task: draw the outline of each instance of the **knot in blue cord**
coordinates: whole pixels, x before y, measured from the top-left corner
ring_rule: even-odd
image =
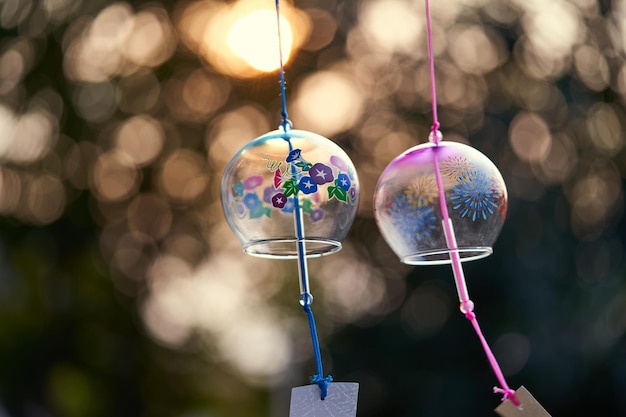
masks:
[[[284,133],[288,133],[293,127],[293,125],[291,121],[287,118],[286,113],[285,113],[279,125],[279,129],[281,129]]]
[[[319,374],[312,377],[311,378],[311,383],[314,383],[318,385],[320,389],[321,393],[320,397],[322,401],[323,400],[327,397],[327,392],[329,383],[333,381],[332,375],[328,375],[328,376],[324,378],[320,375]]]

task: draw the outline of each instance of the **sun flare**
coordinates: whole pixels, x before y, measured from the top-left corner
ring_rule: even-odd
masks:
[[[269,10],[256,10],[245,15],[236,20],[230,29],[227,36],[227,42],[232,51],[247,62],[250,66],[260,71],[271,72],[279,68],[278,34],[276,18],[276,14]],[[293,35],[288,20],[281,16],[280,20],[281,38],[283,61],[287,63],[293,43]]]

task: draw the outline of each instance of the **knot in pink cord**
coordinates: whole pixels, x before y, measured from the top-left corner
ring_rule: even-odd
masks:
[[[438,130],[439,126],[439,122],[435,122],[432,127],[432,129],[429,135],[429,142],[433,143],[437,145],[442,141],[443,137],[442,133]]]
[[[494,387],[493,389],[494,393],[498,393],[503,394],[502,402],[506,401],[507,399],[510,400],[513,405],[517,407],[520,407],[521,405],[520,401],[516,398],[515,393],[515,391],[509,388],[504,389],[498,387]]]
[[[464,313],[468,319],[472,320],[476,317],[473,313],[474,308],[474,304],[471,300],[467,299],[467,300],[461,302],[460,305],[460,311]]]

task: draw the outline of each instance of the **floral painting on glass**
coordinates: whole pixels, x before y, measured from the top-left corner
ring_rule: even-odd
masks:
[[[327,163],[317,162],[313,164],[307,161],[302,155],[301,149],[292,149],[283,162],[264,157],[266,169],[274,173],[273,184],[262,189],[263,177],[258,175],[251,176],[242,181],[235,183],[232,187],[233,202],[236,208],[235,212],[241,217],[258,218],[264,216],[271,217],[273,208],[285,213],[293,213],[294,203],[293,198],[298,195],[300,207],[304,213],[309,215],[311,221],[316,222],[324,218],[325,212],[320,206],[322,199],[321,193],[325,191],[326,198],[330,200],[334,199],[348,205],[353,206],[357,203],[357,188],[352,184],[356,181],[354,171],[338,156],[332,154]]]

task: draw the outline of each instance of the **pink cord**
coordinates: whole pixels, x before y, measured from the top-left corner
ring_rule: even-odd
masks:
[[[428,53],[430,68],[431,99],[432,106],[433,120],[432,132],[434,141],[438,145],[441,140],[441,136],[438,131],[440,126],[438,119],[437,109],[436,94],[435,72],[432,39],[432,33],[429,1],[425,0],[426,16],[427,31]]]
[[[503,394],[502,402],[508,399],[518,408],[521,404],[515,396],[515,391],[508,386],[500,367],[487,342],[481,330],[474,312],[474,303],[470,300],[463,271],[452,222],[449,216],[442,177],[439,168],[436,149],[435,148],[433,161],[436,180],[439,193],[440,206],[443,219],[442,224],[450,256],[456,286],[459,298],[461,310],[472,324],[490,364],[502,388],[494,387],[494,392]],[[433,125],[429,140],[438,147],[442,139],[442,135],[439,129],[440,125],[437,114],[436,92],[433,49],[432,44],[432,33],[429,0],[425,0],[427,30],[428,50],[430,69],[431,91],[433,118]]]
[[[471,322],[475,331],[479,338],[485,353],[496,376],[502,388],[496,387],[493,388],[494,392],[503,394],[502,401],[510,400],[513,405],[519,407],[521,404],[515,395],[515,391],[511,389],[508,385],[496,359],[491,350],[480,328],[474,312],[468,311],[465,315],[467,319]]]

